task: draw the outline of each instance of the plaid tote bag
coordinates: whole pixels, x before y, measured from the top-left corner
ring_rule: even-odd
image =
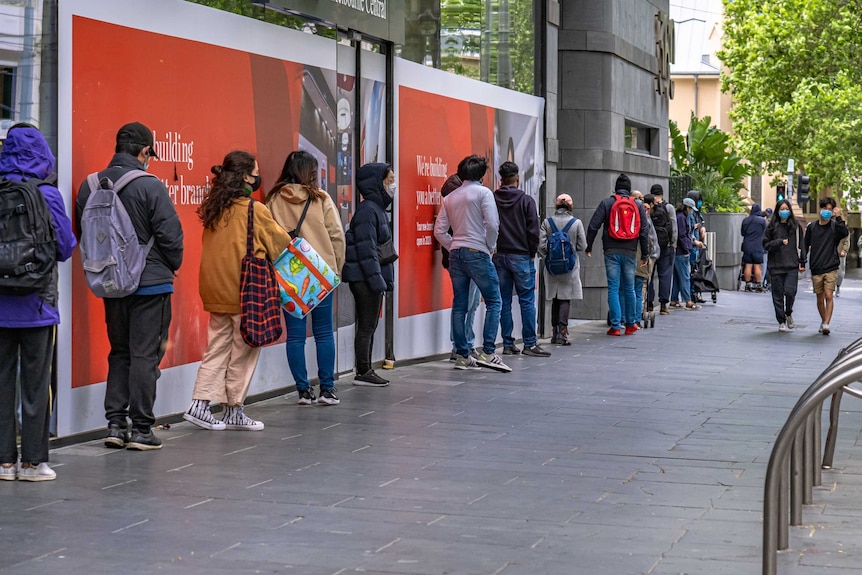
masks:
[[[279,290],[273,265],[268,257],[260,258],[254,256],[253,225],[253,199],[248,204],[247,252],[242,261],[240,293],[241,301],[241,314],[240,331],[245,343],[252,347],[259,347],[276,342],[282,335],[282,320]]]

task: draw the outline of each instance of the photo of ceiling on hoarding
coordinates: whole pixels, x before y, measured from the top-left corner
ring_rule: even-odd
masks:
[[[386,102],[385,93],[385,83],[377,81],[362,79],[361,86],[362,132],[361,155],[363,163],[382,162],[387,162],[385,139],[386,132],[385,111]]]
[[[300,122],[299,149],[307,151],[318,159],[319,179],[318,186],[330,193],[331,198],[336,202],[336,171],[337,161],[335,150],[337,129],[335,92],[336,76],[335,71],[322,69],[312,66],[305,66],[302,79],[303,90]]]
[[[539,121],[537,117],[496,109],[495,126],[494,172],[495,188],[499,187],[500,183],[497,169],[504,161],[513,161],[519,166],[521,179],[520,188],[533,198],[538,205],[540,188],[544,180],[544,170],[543,151],[536,147],[542,145],[537,130]]]

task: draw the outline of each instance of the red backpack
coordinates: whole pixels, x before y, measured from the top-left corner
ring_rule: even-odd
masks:
[[[638,207],[634,199],[629,196],[624,196],[619,194],[615,194],[616,199],[611,208],[608,226],[608,231],[611,238],[622,240],[629,240],[638,239],[641,225]]]

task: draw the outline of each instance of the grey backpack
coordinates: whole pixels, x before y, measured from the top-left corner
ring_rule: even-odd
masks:
[[[80,246],[84,271],[90,289],[98,298],[120,298],[130,295],[137,290],[147,257],[155,239],[153,235],[146,245],[140,245],[133,223],[118,195],[127,184],[140,177],[156,177],[142,170],[131,170],[119,178],[115,184],[108,178],[99,179],[97,172],[88,176],[87,182],[91,192],[82,213]]]

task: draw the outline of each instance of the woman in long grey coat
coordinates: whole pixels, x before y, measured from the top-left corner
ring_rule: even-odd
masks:
[[[553,331],[552,344],[569,345],[567,328],[570,310],[570,300],[583,298],[582,286],[580,276],[580,267],[577,252],[583,253],[586,247],[586,239],[583,223],[572,215],[572,198],[567,194],[561,194],[555,200],[555,213],[552,217],[557,230],[563,230],[570,220],[575,220],[568,232],[568,236],[576,255],[575,265],[572,270],[564,274],[550,274],[543,264],[543,270],[546,289],[546,300],[552,300],[552,313]],[[539,254],[544,260],[547,250],[547,238],[553,234],[549,221],[545,218],[540,229]]]

